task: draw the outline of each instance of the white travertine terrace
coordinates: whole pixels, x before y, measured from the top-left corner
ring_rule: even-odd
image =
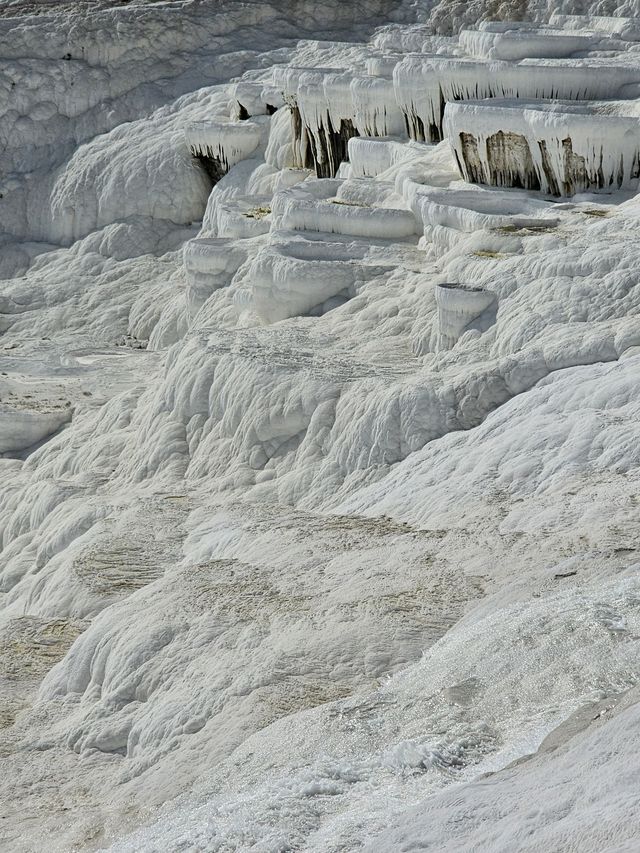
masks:
[[[291,226],[284,226],[283,217],[287,219],[294,215],[293,210],[303,210],[305,204],[310,204],[326,201],[335,195],[342,183],[342,179],[323,179],[305,181],[298,185],[281,191],[275,194],[272,203],[272,218],[274,230]]]
[[[625,41],[634,42],[640,41],[640,19],[628,17],[588,15],[569,15],[554,13],[550,19],[550,26],[561,28],[568,31],[576,31],[585,30],[596,31]]]
[[[20,407],[8,406],[0,403],[0,454],[13,454],[31,448],[57,431],[61,426],[69,421],[71,417],[70,409],[60,406],[56,408],[44,407],[40,409],[36,407]]]
[[[354,108],[354,123],[359,136],[367,136],[380,137],[402,135],[405,127],[403,114],[395,100],[395,95],[392,78],[379,76],[355,77],[351,83],[351,96]]]
[[[284,68],[274,74],[276,84],[281,86],[284,98],[291,111],[294,140],[295,165],[304,166],[314,162],[318,177],[334,177],[341,162],[348,158],[347,146],[349,139],[358,136],[383,136],[403,133],[404,122],[402,113],[395,100],[394,88],[390,77],[377,74],[361,76],[345,70]]]
[[[512,193],[485,190],[481,188],[445,189],[422,188],[423,192],[418,192],[414,197],[414,205],[416,213],[422,220],[425,226],[432,225],[443,225],[468,233],[475,231],[501,228],[530,229],[538,227],[551,227],[559,221],[553,212],[553,206],[546,202],[527,197],[523,198]]]
[[[430,42],[433,31],[428,25],[417,25],[410,28],[399,26],[384,27],[372,40],[372,44],[375,49],[387,51],[400,51],[404,53],[422,50],[425,44]]]
[[[373,178],[386,171],[405,157],[407,148],[406,144],[398,140],[393,139],[357,137],[350,140],[348,148],[351,172],[356,177],[369,177]]]
[[[519,28],[497,32],[486,30],[463,30],[459,35],[459,45],[469,56],[487,59],[508,60],[520,60],[525,58],[568,57],[577,53],[587,51],[595,46],[600,38],[594,34],[575,33],[541,27]]]
[[[529,21],[509,20],[482,20],[472,29],[481,32],[503,33],[517,31],[527,31],[533,29],[558,29],[558,27],[553,27],[544,23],[536,24]]]
[[[283,230],[316,231],[377,239],[391,239],[400,240],[411,238],[416,232],[416,222],[411,210],[386,207],[371,206],[355,201],[351,201],[333,195],[320,198],[308,192],[307,185],[303,184],[278,194],[274,199],[273,216],[276,227]],[[334,182],[328,180],[329,187],[323,188],[328,192],[332,191]]]
[[[303,119],[299,103],[299,86],[315,86],[321,101],[320,114],[323,118],[325,112],[323,95],[321,91],[323,75],[340,71],[338,69],[324,68],[312,69],[290,65],[276,67],[273,72],[274,85],[280,90],[285,104],[290,111],[291,145],[291,166],[300,169],[315,166],[318,176],[333,177],[337,168],[337,164],[332,174],[329,174],[334,164],[325,161],[329,155],[322,150],[327,147],[326,136],[327,129],[324,124],[315,127],[315,138]],[[320,144],[320,153],[317,151]],[[324,159],[320,160],[321,155]]]
[[[215,290],[228,286],[240,266],[247,259],[248,251],[241,242],[228,238],[216,238],[198,237],[187,242],[183,250],[184,264],[187,280],[186,301],[188,314],[192,320]]]
[[[351,95],[351,85],[352,75],[348,72],[339,72],[317,75],[309,73],[301,75],[297,89],[296,97],[302,123],[308,134],[318,177],[334,177],[341,163],[346,159],[348,139],[358,134],[354,122],[354,107]]]
[[[640,123],[637,115],[625,115],[625,102],[586,103],[546,102],[487,100],[479,102],[449,103],[445,111],[445,131],[465,179],[477,183],[538,190],[558,196],[570,196],[582,192],[607,192],[635,188],[640,174]]]
[[[531,59],[515,63],[410,55],[398,64],[393,72],[397,100],[405,114],[409,135],[418,141],[439,142],[443,135],[442,120],[446,103],[484,98],[508,98],[519,99],[556,98],[580,101],[616,97],[625,86],[640,84],[640,68],[599,59]]]
[[[365,61],[367,75],[347,69],[285,66],[274,71],[273,85],[280,90],[291,112],[294,157],[291,165],[299,168],[314,165],[318,177],[333,177],[348,157],[350,139],[360,137],[392,137],[437,143],[443,138],[443,109],[448,102],[493,98],[535,99],[554,98],[580,101],[620,96],[626,88],[640,86],[640,70],[632,64],[588,54],[589,49],[605,47],[607,38],[604,34],[577,33],[556,28],[529,25],[503,24],[460,33],[459,44],[467,56],[452,56],[430,53],[403,53],[380,54]],[[577,53],[581,58],[566,58]]]
[[[496,234],[515,235],[542,233],[557,226],[559,221],[558,216],[549,202],[481,187],[470,187],[462,189],[442,189],[404,183],[404,192],[417,219],[422,223],[424,243],[433,248],[438,255],[454,247],[463,235],[475,234],[475,250],[485,247],[490,250],[494,244]],[[482,234],[486,237],[482,243]]]
[[[451,283],[436,284],[435,292],[438,309],[438,350],[448,350],[452,348],[472,322],[495,304],[497,295],[489,290]]]
[[[341,260],[334,244],[293,241],[287,244],[269,246],[259,251],[246,273],[246,285],[238,289],[234,298],[239,311],[250,310],[265,323],[274,323],[293,316],[309,314],[314,308],[321,312],[336,306],[353,294],[352,290],[360,269],[351,259]],[[331,301],[342,295],[338,302]]]
[[[343,180],[336,189],[334,201],[364,207],[373,207],[391,209],[405,209],[405,199],[401,194],[397,193],[394,182],[381,180],[373,181],[353,176],[348,179]]]
[[[418,851],[636,851],[640,849],[640,762],[633,747],[640,724],[640,598],[638,488],[640,465],[640,152],[640,19],[555,17],[550,25],[537,23],[543,9],[607,11],[607,1],[355,0],[144,2],[122,8],[96,0],[66,19],[60,0],[46,16],[0,19],[0,650],[0,700],[2,836],[9,851],[110,849],[111,853],[186,850]],[[510,11],[533,21],[475,23]],[[618,11],[640,15],[640,0],[625,0]],[[376,14],[391,22],[371,36]]]
[[[372,76],[390,79],[393,79],[393,70],[395,66],[402,58],[404,54],[398,53],[382,53],[375,54],[367,59],[365,65],[367,73]]]
[[[283,106],[282,94],[275,86],[265,83],[240,80],[230,87],[230,92],[232,104],[230,112],[235,120],[245,120],[253,116],[272,114],[277,109]]]
[[[263,135],[263,126],[255,121],[224,121],[211,120],[191,123],[185,127],[184,133],[186,142],[193,155],[208,161],[212,177],[218,178],[227,173],[231,167],[255,153],[261,142]]]
[[[271,196],[255,194],[250,196],[235,195],[231,197],[223,197],[216,204],[209,207],[203,223],[208,233],[227,238],[245,239],[268,233],[271,225]]]

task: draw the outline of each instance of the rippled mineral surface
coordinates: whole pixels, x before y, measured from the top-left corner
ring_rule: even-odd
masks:
[[[10,853],[312,852],[317,853],[638,853],[640,845],[640,231],[640,3],[597,0],[322,0],[172,0],[168,2],[3,0],[0,17],[0,851]]]

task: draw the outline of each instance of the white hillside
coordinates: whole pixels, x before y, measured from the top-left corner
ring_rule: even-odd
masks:
[[[504,5],[366,0],[356,3],[139,3],[118,8],[34,2],[5,4],[0,21],[0,711],[2,846],[11,851],[375,851],[418,850],[612,853],[639,849],[637,762],[631,745],[638,715],[640,382],[640,6],[582,2]]]

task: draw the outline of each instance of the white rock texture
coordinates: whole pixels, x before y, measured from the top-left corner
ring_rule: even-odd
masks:
[[[0,8],[0,715],[2,843],[12,853],[87,851],[437,851],[607,853],[640,850],[635,732],[638,722],[640,381],[640,206],[637,195],[640,5],[564,0],[495,3],[422,0],[301,3],[179,2],[124,4],[11,0]]]

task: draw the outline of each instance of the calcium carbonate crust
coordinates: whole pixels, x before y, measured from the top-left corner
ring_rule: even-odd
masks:
[[[12,851],[338,850],[634,850],[639,844],[637,762],[629,749],[638,715],[638,494],[640,387],[638,135],[640,9],[633,1],[612,10],[604,3],[389,2],[264,4],[178,2],[70,9],[35,1],[7,4],[0,22],[0,602],[0,738],[6,769],[0,781],[5,842]]]

